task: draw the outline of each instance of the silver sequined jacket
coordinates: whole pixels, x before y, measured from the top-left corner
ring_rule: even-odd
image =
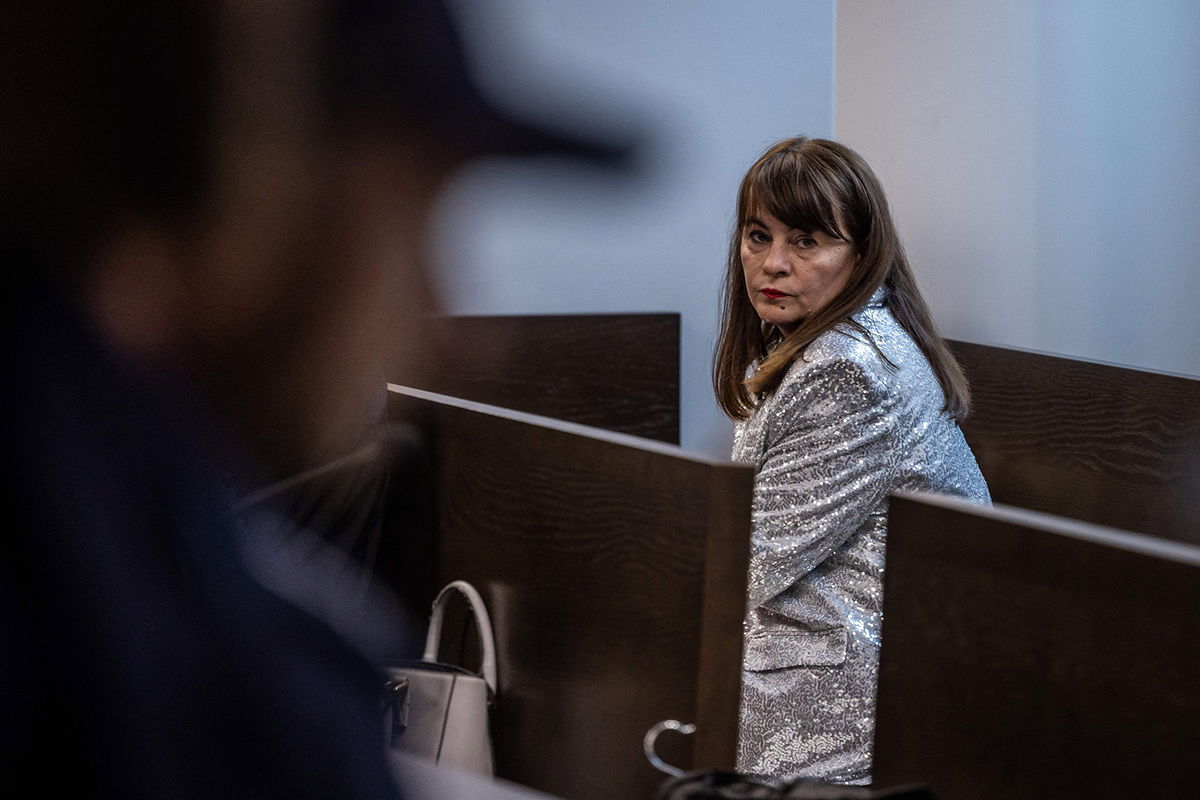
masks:
[[[741,772],[776,777],[810,776],[845,783],[869,783],[880,628],[888,494],[899,489],[947,493],[983,503],[990,501],[986,485],[957,424],[942,411],[943,393],[926,359],[886,307],[882,289],[853,317],[870,336],[845,325],[820,335],[790,369],[780,386],[736,431],[732,459],[756,465],[738,765]]]

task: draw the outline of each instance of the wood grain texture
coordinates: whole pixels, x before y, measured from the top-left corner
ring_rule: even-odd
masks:
[[[666,776],[653,769],[642,755],[642,737],[652,725],[667,718],[700,724],[693,741],[665,742],[664,753],[677,763],[731,767],[734,760],[740,680],[741,621],[748,557],[752,468],[704,460],[662,444],[439,397],[396,397],[393,413],[412,414],[414,407],[430,416],[436,462],[436,573],[439,584],[461,578],[476,584],[488,604],[497,639],[501,689],[493,729],[499,776],[567,798],[650,798]]]
[[[606,314],[598,315],[488,316],[447,317],[436,320],[437,340],[452,344],[428,354],[410,385],[443,394],[672,443],[679,443],[679,347],[680,323],[678,314]]]
[[[952,341],[951,346],[971,380],[975,409],[962,428],[979,461],[995,501],[1110,526],[1200,544],[1200,380],[1006,348]]]
[[[1200,754],[1200,697],[1195,680],[1200,668],[1200,548],[1164,542],[1175,554],[1153,554],[1119,547],[1086,525],[1027,512],[971,508],[908,497],[891,499],[874,777],[882,785],[918,780],[931,786],[940,800],[1046,800],[1064,798],[1195,798],[1195,765]]]

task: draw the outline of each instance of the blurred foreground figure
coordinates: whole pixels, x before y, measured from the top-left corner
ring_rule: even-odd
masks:
[[[324,575],[234,514],[235,501],[251,489],[339,455],[358,443],[378,408],[384,378],[404,377],[409,356],[425,344],[418,319],[434,310],[421,265],[423,232],[432,200],[454,167],[474,154],[538,152],[575,147],[504,118],[474,92],[443,8],[431,2],[142,2],[111,4],[29,2],[6,3],[0,43],[0,254],[9,283],[4,320],[4,479],[15,508],[4,544],[0,630],[2,750],[9,782],[28,778],[43,791],[82,787],[90,797],[389,797],[395,793],[378,726],[376,665],[395,645],[384,632],[397,626],[359,605],[350,613]]]

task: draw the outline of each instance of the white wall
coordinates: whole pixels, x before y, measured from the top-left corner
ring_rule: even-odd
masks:
[[[486,162],[468,171],[446,197],[437,242],[438,263],[448,265],[440,276],[443,299],[451,313],[471,314],[672,311],[682,314],[681,419],[683,446],[726,458],[732,428],[711,399],[709,360],[715,336],[718,293],[738,182],[747,167],[770,142],[799,133],[827,136],[832,132],[834,5],[832,0],[764,0],[752,3],[708,0],[609,0],[591,3],[518,0],[459,3],[469,41],[477,48],[482,72],[507,102],[555,116],[555,122],[570,126],[564,107],[583,105],[612,120],[615,131],[629,124],[646,132],[640,170],[632,176],[611,176],[557,163]]]
[[[837,10],[836,135],[868,158],[884,181],[915,267],[946,334],[960,338],[1026,347],[1154,369],[1200,375],[1200,4],[1189,0],[904,0],[840,0]]]

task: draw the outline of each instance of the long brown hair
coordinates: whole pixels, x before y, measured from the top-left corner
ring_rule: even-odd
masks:
[[[722,325],[713,363],[713,383],[719,405],[733,420],[749,418],[761,400],[777,388],[791,365],[819,335],[840,323],[860,327],[850,318],[881,285],[888,289],[884,303],[926,356],[944,392],[944,410],[959,422],[967,416],[970,404],[969,387],[963,371],[939,333],[920,293],[893,222],[881,184],[865,161],[856,152],[834,141],[799,137],[779,142],[767,150],[747,172],[738,192],[736,224],[731,239],[722,299]],[[740,255],[740,238],[748,219],[764,211],[794,229],[819,232],[854,243],[859,255],[844,289],[831,303],[805,318],[789,336],[760,320],[746,292]],[[747,378],[747,372],[757,363],[754,373]]]

